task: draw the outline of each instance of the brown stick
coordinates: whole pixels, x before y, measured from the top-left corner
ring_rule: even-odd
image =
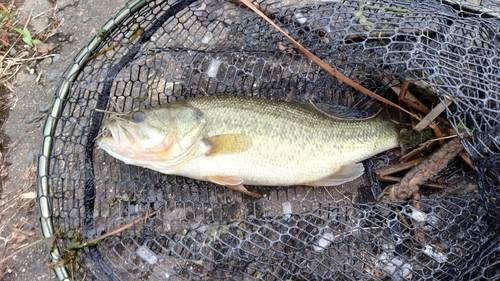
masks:
[[[413,222],[416,224],[415,232],[415,236],[416,240],[422,243],[424,243],[427,239],[427,237],[425,233],[420,229],[421,223],[416,221]],[[420,192],[416,192],[413,196],[413,204],[417,210],[421,210],[422,209],[421,196]]]
[[[427,106],[418,100],[408,89],[404,89],[406,82],[402,82],[401,87],[391,86],[391,81],[389,77],[385,76],[382,81],[385,85],[390,87],[396,95],[398,95],[399,100],[403,102],[412,108],[424,114],[428,114],[431,110],[427,108]],[[438,116],[438,117],[434,118],[441,123],[446,125],[449,123],[445,119]],[[380,71],[378,75],[383,75]]]
[[[439,190],[437,191],[444,190],[447,186],[447,185],[428,181],[421,185],[421,187],[434,190]],[[394,183],[398,183],[400,182],[402,178],[401,177],[391,176],[386,176],[378,181],[381,181],[379,182]]]
[[[445,142],[444,136],[441,130],[438,125],[434,124],[435,123],[431,123],[430,122],[429,127],[431,127],[434,132],[434,134],[438,140],[440,146],[442,146],[446,143]],[[418,124],[417,125],[418,127]]]
[[[286,17],[277,17],[278,13],[274,10],[268,9],[262,9],[259,5],[258,9],[263,12],[266,16],[274,20],[276,20],[282,23],[283,24],[292,22],[295,26],[300,26],[307,32],[311,32],[315,33],[320,37],[325,37],[327,33],[323,30],[318,30],[314,28],[307,25],[304,25],[300,23],[292,18]],[[239,0],[230,0],[228,1],[238,7],[249,9],[250,8]]]
[[[445,97],[446,103],[446,105],[442,104],[444,103],[440,103],[429,112],[413,129],[419,132],[423,130],[433,122],[446,108],[447,105],[448,107],[452,102],[451,98]]]
[[[415,192],[419,191],[419,187],[421,185],[447,166],[463,149],[463,148],[458,138],[455,138],[447,143],[427,158],[421,162],[411,170],[401,179],[400,183],[387,187],[377,198],[377,200],[392,201],[406,200],[412,196]]]
[[[379,180],[383,180],[384,177],[390,175],[406,170],[407,170],[414,167],[423,160],[425,159],[425,157],[421,157],[404,163],[398,163],[381,168],[376,170],[375,173],[377,176]]]
[[[462,161],[464,161],[466,165],[470,167],[472,170],[476,170],[474,166],[471,161],[470,154],[465,151],[464,151],[460,154],[460,159],[461,157]]]
[[[75,246],[74,249],[84,248],[87,247],[91,246],[104,239],[117,234],[137,224],[146,219],[151,217],[157,213],[157,211],[148,214],[146,217],[142,218],[138,218],[133,221],[126,224],[120,227],[102,235],[92,239],[80,245]]]
[[[408,81],[404,81],[401,86],[400,89],[400,93],[398,97],[398,104],[401,106],[405,105],[406,106],[407,106],[404,100],[405,97],[409,87],[409,83]],[[402,123],[408,123],[409,121],[409,117],[406,113],[399,111],[400,121]]]
[[[399,162],[403,163],[408,162],[415,158],[416,157],[422,157],[426,151],[428,151],[436,146],[438,144],[434,141],[430,140],[431,141],[427,141],[408,153],[404,155],[400,158]]]
[[[1,259],[0,260],[0,265],[1,265],[16,255],[17,255],[23,251],[33,246],[42,242],[42,240],[40,239],[38,240],[36,240],[36,241],[29,244],[25,245],[21,248],[14,252],[10,255]]]

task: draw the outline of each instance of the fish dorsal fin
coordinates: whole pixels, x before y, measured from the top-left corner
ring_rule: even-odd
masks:
[[[242,134],[224,134],[205,138],[202,141],[210,147],[210,148],[206,154],[206,156],[213,156],[219,154],[228,154],[239,153],[248,150],[252,145],[252,140],[250,136]]]
[[[340,185],[346,182],[352,181],[362,175],[364,171],[364,167],[360,162],[355,164],[350,164],[342,166],[336,169],[333,173],[326,177],[322,179],[305,184],[311,186],[335,186]]]
[[[364,120],[373,118],[379,115],[380,111],[373,115],[368,117],[368,113],[354,107],[352,108],[347,107],[338,105],[334,105],[319,103],[315,103],[309,99],[309,101],[313,109],[326,116],[333,119],[340,120]]]

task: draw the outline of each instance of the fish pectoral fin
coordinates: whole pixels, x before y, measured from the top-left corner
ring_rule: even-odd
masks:
[[[322,179],[306,184],[306,185],[311,186],[335,186],[343,184],[343,183],[351,181],[357,178],[363,174],[364,170],[362,163],[358,163],[354,164],[350,164],[342,166],[336,169],[333,173],[326,177]]]
[[[226,186],[226,187],[231,189],[257,198],[263,197],[259,194],[248,190],[242,185],[243,181],[242,177],[236,176],[227,176],[217,175],[214,175],[210,176],[206,176],[207,180],[220,185]]]
[[[242,134],[224,134],[205,138],[202,141],[210,147],[209,151],[206,154],[206,156],[212,156],[218,154],[229,154],[242,152],[248,150],[252,145],[252,140],[250,136]]]

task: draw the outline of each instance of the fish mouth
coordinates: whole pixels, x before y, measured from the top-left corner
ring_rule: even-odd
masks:
[[[114,119],[109,121],[105,126],[105,130],[103,131],[103,135],[97,142],[100,147],[109,149],[114,148],[120,147],[121,149],[130,147],[136,143],[137,134],[134,128],[125,124],[119,120]]]
[[[163,170],[179,164],[192,152],[195,146],[194,144],[190,145],[187,149],[172,156],[169,150],[171,144],[163,142],[151,147],[145,147],[138,133],[134,124],[128,124],[126,120],[122,120],[112,119],[105,125],[100,138],[96,140],[97,147],[102,149],[112,156],[128,164],[151,168],[161,169]]]

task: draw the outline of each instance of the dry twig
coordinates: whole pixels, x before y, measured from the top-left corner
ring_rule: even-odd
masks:
[[[414,128],[414,130],[419,131],[419,132],[423,130],[431,124],[446,108],[447,105],[448,107],[452,102],[451,98],[445,97],[446,101],[446,105],[442,103],[440,103],[429,112]]]
[[[130,228],[139,223],[148,219],[155,215],[158,211],[153,211],[145,216],[144,218],[138,218],[133,221],[126,224],[120,227],[88,241],[80,245],[74,247],[74,249],[79,249],[91,246],[96,244],[100,241],[104,239],[115,235],[125,230]]]
[[[418,192],[421,185],[447,166],[463,149],[459,139],[457,138],[448,142],[426,159],[421,162],[411,170],[401,179],[400,183],[387,187],[377,198],[377,200],[392,201],[406,200],[411,197],[414,193]]]

